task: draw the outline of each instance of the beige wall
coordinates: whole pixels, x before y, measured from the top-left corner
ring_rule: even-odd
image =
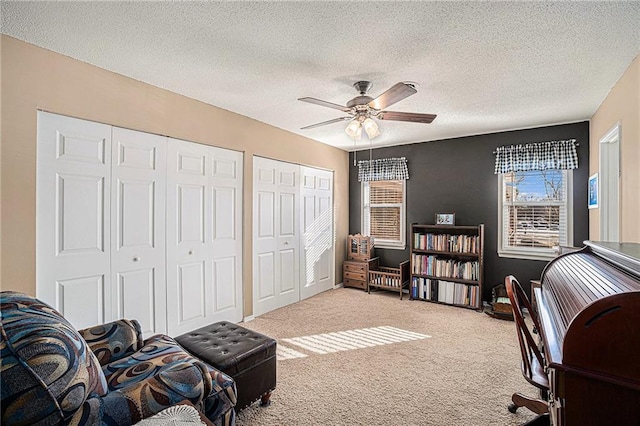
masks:
[[[252,155],[256,155],[333,170],[335,187],[334,196],[336,224],[336,283],[341,281],[340,266],[344,257],[345,241],[348,230],[348,153],[242,116],[96,67],[3,35],[1,41],[1,169],[1,269],[0,282],[2,290],[16,290],[35,295],[36,189],[36,113],[38,109],[118,126],[236,150],[244,151],[244,316],[252,315]]]
[[[617,123],[621,124],[620,153],[621,161],[620,212],[620,240],[624,242],[640,242],[640,55],[638,55],[615,85],[592,117],[590,123],[590,175],[599,171],[599,140]],[[600,240],[600,209],[592,209],[589,213],[589,238],[593,240]]]
[[[2,38],[0,38],[0,194],[1,196],[2,180],[2,117],[2,79]],[[1,283],[2,273],[2,252],[1,248],[2,236],[2,203],[0,197],[0,289],[2,289]]]

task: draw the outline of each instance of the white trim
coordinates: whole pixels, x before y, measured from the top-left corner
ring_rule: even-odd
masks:
[[[534,260],[549,261],[556,257],[553,249],[549,249],[551,250],[551,254],[545,253],[536,253],[532,251],[522,252],[514,250],[504,250],[498,251],[498,256],[502,258],[508,258],[528,260]]]
[[[244,317],[242,321],[242,322],[246,323],[254,320],[256,318],[252,315],[246,317]]]
[[[621,124],[622,123],[618,122],[607,131],[604,136],[601,137],[599,141],[600,144],[605,143],[610,143],[619,142],[620,138],[621,130]]]
[[[620,208],[621,194],[620,187],[621,165],[621,123],[617,122],[614,126],[605,133],[599,140],[598,149],[599,147],[598,203],[600,214],[599,226],[600,230],[599,239],[609,241],[619,241],[621,233]],[[603,144],[613,145],[611,144],[617,144],[617,152],[613,155],[617,155],[617,167],[612,161],[607,161],[608,167],[603,162]],[[618,217],[612,218],[609,213],[611,201],[617,201],[617,211]],[[618,173],[615,194],[610,190],[611,184],[610,179],[615,178],[615,171]],[[614,233],[617,235],[609,235],[609,228],[608,223],[614,225]]]

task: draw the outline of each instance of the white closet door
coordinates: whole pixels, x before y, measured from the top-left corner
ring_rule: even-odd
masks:
[[[242,320],[241,281],[241,257],[242,253],[241,216],[242,154],[179,140],[168,139],[167,201],[167,317],[169,334],[175,336],[219,320],[236,321]]]
[[[301,209],[302,215],[301,230],[302,244],[301,259],[302,269],[300,297],[304,299],[334,287],[334,258],[333,251],[334,247],[333,222],[333,172],[302,166],[301,171],[302,178],[301,193]]]
[[[299,225],[299,165],[271,160],[254,156],[253,243],[253,314],[257,316],[300,300],[299,279],[300,274]]]
[[[165,229],[166,165],[166,137],[114,127],[112,134],[112,188],[111,265],[113,289],[112,294],[113,317],[135,319],[139,321],[145,338],[166,331]]]
[[[37,156],[37,198],[36,291],[37,297],[52,305],[76,328],[83,328],[103,323],[112,319],[110,307],[110,202],[111,126],[38,111]]]
[[[206,218],[211,215],[210,205],[207,201],[207,152],[205,146],[169,139],[168,147],[167,194],[167,321],[169,334],[174,336],[194,328],[205,321],[207,314],[207,297],[210,292],[211,280],[210,262],[208,262],[208,248],[206,242]]]
[[[208,190],[210,194],[211,212],[211,231],[208,236],[211,248],[210,255],[212,279],[212,295],[209,299],[210,305],[210,314],[207,319],[211,322],[222,320],[237,322],[241,321],[243,316],[242,283],[243,252],[242,221],[243,171],[243,153],[214,147],[208,149],[210,169]]]

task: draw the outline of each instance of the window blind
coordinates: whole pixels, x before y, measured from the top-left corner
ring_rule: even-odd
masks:
[[[402,217],[404,184],[402,180],[382,181],[372,181],[368,182],[368,204],[365,199],[365,220],[368,220],[369,235],[373,236],[375,241],[385,240],[394,241],[398,241],[402,240]]]
[[[503,174],[503,248],[540,248],[549,249],[559,245],[567,245],[568,223],[567,211],[566,172],[559,170],[543,171],[514,172]]]

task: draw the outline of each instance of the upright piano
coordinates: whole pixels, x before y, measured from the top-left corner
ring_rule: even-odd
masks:
[[[541,324],[540,336],[547,362],[550,389],[549,400],[553,425],[640,425],[640,244],[599,242],[586,241],[583,249],[557,257],[546,266],[541,277],[541,287],[534,290]]]

